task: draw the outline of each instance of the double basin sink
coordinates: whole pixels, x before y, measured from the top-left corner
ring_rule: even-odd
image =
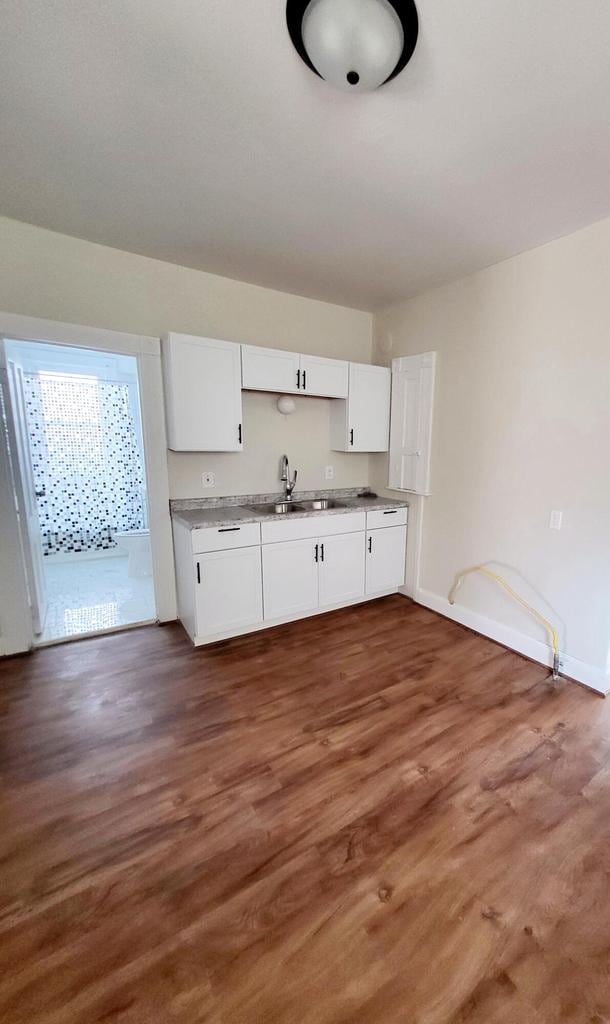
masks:
[[[344,503],[329,499],[317,499],[297,502],[282,502],[253,505],[249,506],[256,514],[287,514],[311,511],[320,511],[347,507]]]

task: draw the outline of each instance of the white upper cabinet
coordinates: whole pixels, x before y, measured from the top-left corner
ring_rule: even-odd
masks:
[[[240,345],[223,341],[181,334],[171,333],[163,338],[162,351],[165,398],[169,448],[178,451],[240,451],[242,447],[242,414]]]
[[[281,350],[244,345],[242,349],[242,385],[244,389],[316,396],[334,398],[346,398],[348,393],[348,363],[343,361],[289,352]]]
[[[430,493],[430,467],[436,352],[429,353],[392,360],[392,405],[390,443],[389,475],[388,488],[425,495]]]
[[[244,389],[286,393],[297,393],[300,389],[300,354],[285,351],[254,346],[242,345],[242,385]]]
[[[335,398],[347,398],[348,392],[348,363],[344,361],[300,354],[300,392],[308,395]]]
[[[333,403],[331,407],[331,446],[333,450],[352,452],[376,452],[387,451],[389,446],[390,396],[391,374],[388,368],[364,364],[349,363],[349,393],[346,401]]]

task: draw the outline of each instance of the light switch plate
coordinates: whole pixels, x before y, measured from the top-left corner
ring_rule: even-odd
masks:
[[[560,530],[562,525],[562,511],[558,510],[552,510],[550,514],[549,525],[549,529]]]
[[[206,488],[215,487],[215,477],[214,473],[210,472],[204,472],[202,475],[202,482],[204,487]]]
[[[325,479],[330,480],[334,479],[334,466],[330,465],[329,465],[325,467]]]

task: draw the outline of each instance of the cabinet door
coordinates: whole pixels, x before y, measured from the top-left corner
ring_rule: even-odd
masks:
[[[395,527],[375,530],[367,532],[366,555],[366,594],[373,594],[381,591],[395,589],[404,584],[405,576],[406,536],[406,526]]]
[[[193,560],[196,600],[196,635],[201,637],[240,628],[261,622],[263,617],[262,598],[261,547],[254,547],[220,551],[194,556]]]
[[[391,373],[388,368],[351,363],[349,371],[348,428],[349,450],[359,452],[387,451],[389,447],[389,428]]]
[[[237,451],[242,449],[242,415],[240,346],[229,342],[171,333],[163,341],[163,366],[169,448],[178,451]]]
[[[349,363],[349,392],[347,401],[338,401],[331,403],[331,444],[333,450],[352,452],[364,452],[387,451],[389,447],[389,425],[391,374],[389,369],[383,367]]]
[[[339,603],[363,596],[365,591],[365,533],[351,534],[321,538],[319,542],[319,601],[320,607]]]
[[[264,545],[262,549],[264,612],[264,619],[276,619],[313,609],[318,606],[318,564],[316,560],[316,542],[311,539]]]
[[[299,354],[272,349],[243,345],[242,350],[242,385],[244,389],[259,390],[286,393],[297,393],[300,376]]]
[[[348,392],[348,362],[307,355],[300,355],[300,362],[301,376],[300,380],[302,392],[308,395],[337,398],[347,398]]]

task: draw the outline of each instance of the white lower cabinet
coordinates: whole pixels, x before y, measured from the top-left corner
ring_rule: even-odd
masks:
[[[264,619],[275,619],[312,610],[318,606],[318,564],[316,560],[316,543],[311,538],[266,545],[262,547],[264,612]]]
[[[364,596],[365,569],[364,564],[364,533],[345,534],[263,545],[264,618],[273,620],[352,600]]]
[[[366,539],[366,595],[397,588],[405,583],[405,579],[406,525],[368,531]]]
[[[298,519],[272,520],[262,523],[240,523],[191,529],[177,520],[173,524],[179,618],[195,644],[205,644],[262,628],[267,624],[289,620],[395,591],[404,583],[407,509],[367,511]],[[401,524],[390,527],[384,525],[390,520]]]
[[[365,592],[365,560],[364,537],[362,533],[349,534],[322,538],[319,545],[319,606],[322,607],[347,601],[363,596]]]
[[[195,592],[195,616],[197,637],[235,630],[260,622],[263,616],[262,597],[261,548],[257,546],[210,552],[193,556],[194,577],[196,581]]]

